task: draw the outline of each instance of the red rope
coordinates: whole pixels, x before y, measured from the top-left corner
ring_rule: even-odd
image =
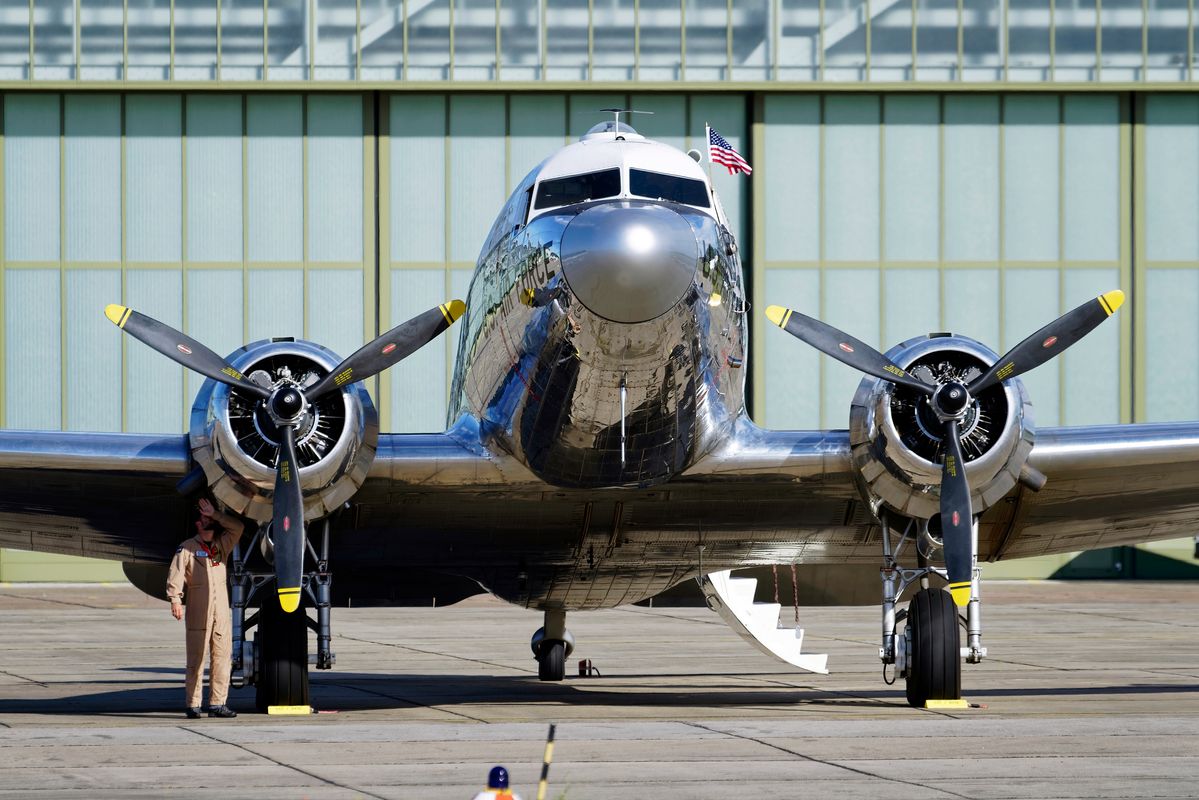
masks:
[[[795,563],[791,563],[791,568],[795,621],[796,627],[799,627],[799,606],[798,599],[797,576],[797,568]]]

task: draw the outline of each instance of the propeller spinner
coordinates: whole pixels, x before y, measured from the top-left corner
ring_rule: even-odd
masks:
[[[272,390],[254,383],[209,348],[169,326],[129,308],[114,303],[105,308],[107,318],[124,331],[153,349],[182,365],[255,398],[263,405],[280,432],[281,440],[273,500],[272,536],[278,598],[283,611],[292,612],[299,608],[305,550],[303,497],[295,448],[296,431],[309,404],[332,391],[373,376],[406,358],[452,325],[467,309],[461,300],[452,300],[425,312],[383,334],[345,359],[327,375],[307,390],[287,383]]]
[[[965,606],[970,600],[974,557],[972,536],[973,516],[969,485],[962,452],[960,427],[976,395],[1006,380],[1024,373],[1050,360],[1088,334],[1122,305],[1125,298],[1123,291],[1114,290],[1078,306],[1023,340],[995,362],[989,370],[966,385],[953,380],[934,387],[909,374],[873,347],[823,322],[781,306],[769,306],[765,312],[771,322],[824,353],[866,374],[911,388],[925,395],[932,410],[943,425],[941,440],[943,456],[940,501],[940,515],[945,563],[950,592],[956,605]]]

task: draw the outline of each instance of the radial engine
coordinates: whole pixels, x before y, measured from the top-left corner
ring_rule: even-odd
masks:
[[[269,406],[231,386],[207,379],[199,391],[191,411],[190,448],[213,495],[233,511],[263,524],[271,521],[281,436]],[[309,520],[322,518],[350,499],[365,480],[376,451],[378,435],[378,414],[362,383],[353,383],[339,391],[329,392],[306,406],[295,431],[295,447],[300,481],[304,488],[304,518]],[[228,362],[253,382],[271,392],[287,385],[302,390],[312,386],[339,364],[339,358],[329,349],[311,342],[279,339],[251,342],[230,355]]]
[[[874,512],[884,509],[913,519],[931,519],[939,513],[943,455],[942,423],[929,397],[906,386],[869,376],[861,381],[853,399],[850,414],[850,440],[855,479]],[[1038,489],[1044,479],[1026,464],[1035,440],[1033,411],[1027,390],[1018,377],[992,386],[972,398],[960,425],[962,454],[971,491],[971,506],[977,515],[998,502],[1021,480]],[[886,352],[887,357],[914,377],[934,386],[956,381],[967,385],[993,365],[999,356],[980,342],[963,336],[939,333],[909,339]]]

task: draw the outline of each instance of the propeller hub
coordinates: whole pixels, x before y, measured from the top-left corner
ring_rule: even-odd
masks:
[[[956,419],[963,419],[971,402],[971,397],[965,385],[956,381],[951,381],[938,387],[932,398],[932,404],[935,411],[943,420]]]
[[[296,423],[304,411],[306,404],[305,398],[295,386],[286,385],[279,388],[270,398],[268,405],[271,416],[276,425],[287,425]]]

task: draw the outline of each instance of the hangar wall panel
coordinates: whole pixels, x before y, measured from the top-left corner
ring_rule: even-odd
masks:
[[[243,164],[243,99],[236,95],[191,95],[186,97],[187,116],[185,214],[187,235],[186,258],[194,262],[241,262],[243,257],[244,195],[242,183]]]
[[[180,262],[182,257],[182,174],[182,97],[178,95],[133,95],[125,98],[126,154],[127,159],[126,242],[126,257],[131,262]]]
[[[22,429],[58,429],[63,427],[61,404],[62,391],[61,314],[61,275],[58,269],[10,269],[5,271],[5,423],[6,427]]]
[[[1199,414],[1199,373],[1194,366],[1199,360],[1199,315],[1195,306],[1199,305],[1199,199],[1199,97],[1189,94],[1178,96],[1149,96],[1141,99],[1144,128],[1138,144],[1138,158],[1145,164],[1139,175],[1143,181],[1144,202],[1139,208],[1139,221],[1145,235],[1138,242],[1138,260],[1143,268],[1143,290],[1138,299],[1138,347],[1142,358],[1138,360],[1137,391],[1144,399],[1145,420],[1195,419]]]
[[[61,160],[59,149],[61,126],[61,100],[59,96],[40,94],[29,95],[13,94],[4,97],[5,167],[5,198],[21,198],[21,202],[6,202],[5,207],[5,259],[9,261],[58,261],[60,250],[60,212],[59,195]]]
[[[122,344],[127,371],[125,414],[125,429],[134,432],[155,432],[174,431],[180,423],[179,416],[185,405],[184,390],[184,368],[161,356],[150,348],[125,340]],[[183,323],[183,273],[178,269],[154,268],[129,270],[126,275],[125,296],[129,306],[178,329]],[[110,332],[106,331],[101,335],[110,336]]]

